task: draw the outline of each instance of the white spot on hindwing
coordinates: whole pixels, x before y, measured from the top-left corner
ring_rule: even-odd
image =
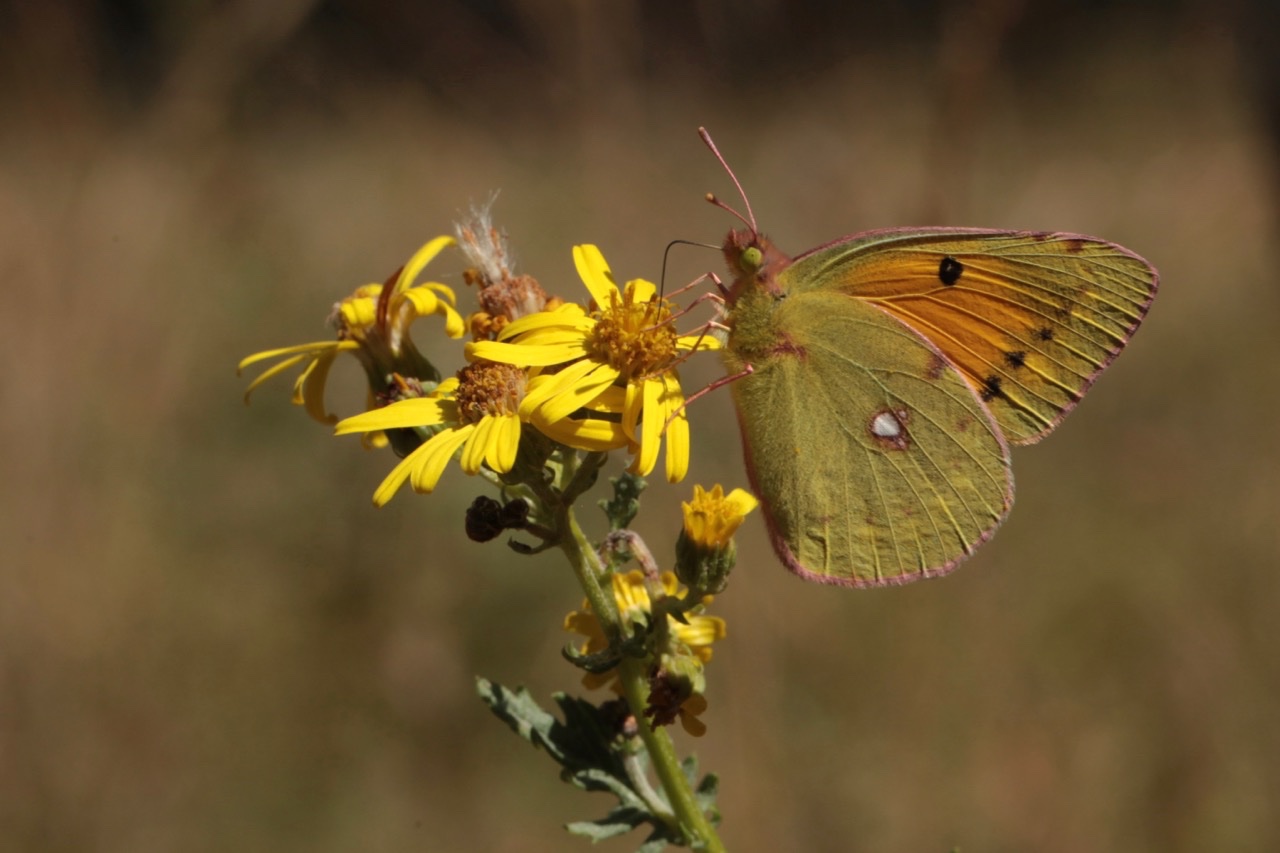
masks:
[[[875,412],[868,423],[868,430],[873,439],[884,449],[897,450],[905,450],[909,444],[909,436],[907,430],[907,424],[910,418],[910,411],[904,407],[895,409],[882,409]]]
[[[877,437],[890,439],[899,437],[903,431],[902,425],[894,413],[887,411],[883,411],[876,414],[871,423],[871,430]]]

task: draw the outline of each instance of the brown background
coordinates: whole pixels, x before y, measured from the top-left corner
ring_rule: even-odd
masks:
[[[772,0],[651,3],[135,3],[28,3],[0,9],[0,260],[6,304],[2,349],[3,513],[0,517],[0,834],[7,850],[127,851],[582,850],[558,825],[604,813],[609,801],[561,786],[550,763],[488,717],[473,694],[474,673],[548,694],[577,684],[560,656],[562,615],[580,599],[568,570],[553,554],[532,561],[464,540],[460,511],[480,487],[452,469],[439,493],[372,510],[368,496],[391,462],[308,421],[278,382],[245,410],[233,365],[246,352],[321,338],[331,302],[392,270],[469,205],[501,190],[494,212],[515,243],[520,269],[577,298],[570,245],[598,242],[620,277],[656,277],[669,239],[718,240],[731,222],[699,197],[732,189],[693,131],[707,124],[746,185],[763,228],[792,252],[871,226],[934,224],[1056,229],[1102,234],[1140,251],[1162,269],[1162,292],[1133,346],[1050,441],[1016,453],[1019,503],[1002,533],[951,578],[883,592],[853,592],[803,585],[778,567],[753,519],[730,590],[716,602],[730,629],[709,672],[709,735],[694,745],[705,767],[723,774],[724,836],[731,850],[1006,851],[1264,850],[1280,847],[1280,706],[1277,391],[1280,369],[1270,46],[1276,23],[1251,4],[910,3],[882,12]],[[665,560],[691,482],[744,484],[727,393],[697,405],[690,483],[653,485],[638,527]],[[668,277],[675,284],[720,265],[717,254],[679,249]],[[341,413],[360,407],[359,375],[348,363],[329,398]],[[684,373],[691,388],[719,375],[710,358]],[[634,850],[635,837],[599,849]]]

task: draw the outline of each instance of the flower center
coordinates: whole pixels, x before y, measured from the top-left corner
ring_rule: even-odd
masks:
[[[600,308],[596,322],[585,338],[586,348],[593,356],[615,368],[627,379],[644,376],[659,372],[673,360],[677,352],[677,333],[671,324],[659,325],[672,314],[665,300],[655,298],[638,304],[634,299],[632,288],[628,287],[621,302],[616,301],[610,306]]]
[[[478,362],[464,367],[458,374],[459,384],[454,395],[461,421],[474,424],[489,415],[497,416],[516,414],[525,394],[527,382],[525,370],[512,365],[489,362]]]

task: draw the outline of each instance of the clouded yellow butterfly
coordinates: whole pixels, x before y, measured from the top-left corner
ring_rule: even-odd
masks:
[[[807,580],[858,587],[892,585],[947,573],[992,535],[1011,507],[1013,491],[1008,445],[1033,443],[1052,431],[1123,348],[1141,322],[1157,289],[1157,272],[1146,260],[1117,244],[1074,234],[951,228],[898,228],[854,234],[789,259],[759,232],[744,194],[747,228],[731,230],[722,248],[735,280],[725,292],[728,339],[723,351],[742,433],[749,477],[762,506],[774,547],[787,567]],[[702,138],[725,164],[704,129]]]

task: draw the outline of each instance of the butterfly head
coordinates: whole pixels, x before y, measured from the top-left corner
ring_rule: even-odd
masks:
[[[777,274],[791,261],[768,238],[753,229],[734,229],[729,232],[723,245],[723,251],[727,265],[734,276],[728,299],[733,304],[747,288],[758,287],[779,296],[781,291],[777,283]]]

